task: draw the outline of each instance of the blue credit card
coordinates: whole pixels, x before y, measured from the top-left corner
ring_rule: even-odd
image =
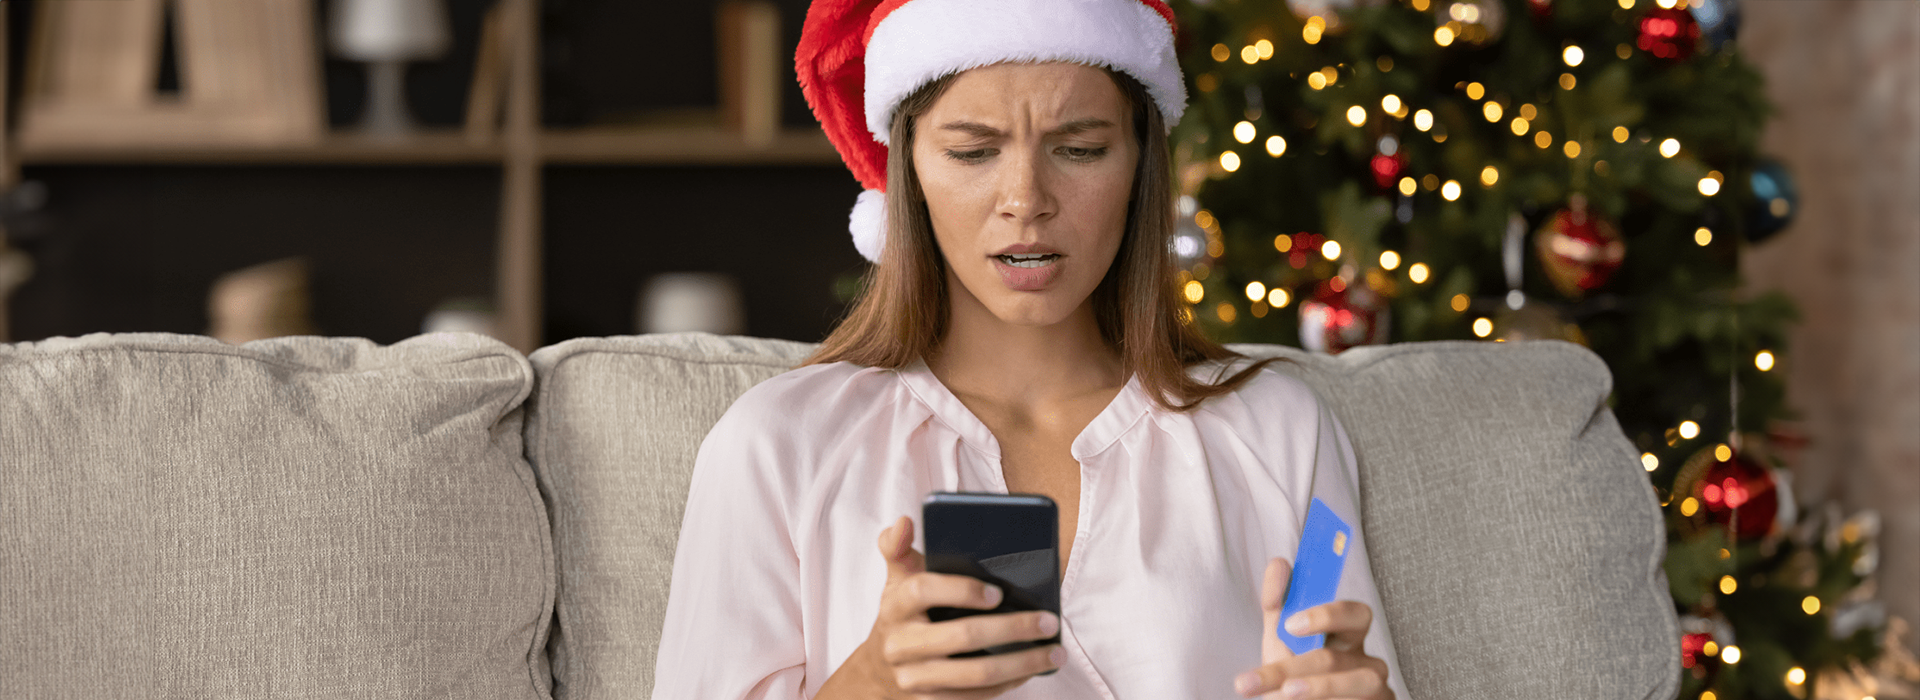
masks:
[[[1324,646],[1324,634],[1297,637],[1284,630],[1284,622],[1298,612],[1334,601],[1352,540],[1352,527],[1316,496],[1311,503],[1295,558],[1277,633],[1279,637],[1296,656]]]

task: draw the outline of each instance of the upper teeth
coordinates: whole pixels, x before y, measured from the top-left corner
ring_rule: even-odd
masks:
[[[1009,265],[1020,267],[1038,267],[1049,262],[1055,256],[1051,254],[1007,254],[999,257]]]

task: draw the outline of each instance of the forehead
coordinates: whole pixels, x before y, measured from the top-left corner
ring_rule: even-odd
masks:
[[[1009,122],[1028,119],[1052,122],[1101,117],[1117,124],[1125,123],[1129,113],[1126,97],[1106,70],[1074,63],[1047,62],[1043,63],[1002,63],[970,69],[959,74],[929,109],[927,116],[937,121],[954,118],[978,121]]]

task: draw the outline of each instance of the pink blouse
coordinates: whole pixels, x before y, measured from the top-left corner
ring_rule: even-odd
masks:
[[[886,575],[877,535],[904,514],[918,523],[921,501],[931,491],[1006,492],[997,441],[985,425],[921,363],[896,371],[839,363],[800,368],[757,385],[742,396],[713,428],[698,453],[679,542],[655,675],[655,700],[808,699],[871,633]],[[1183,414],[1160,410],[1134,378],[1077,437],[1070,450],[1081,466],[1080,511],[1061,591],[1062,642],[1069,658],[1059,673],[1033,679],[1004,696],[1007,700],[1236,699],[1231,680],[1259,663],[1263,622],[1257,598],[1266,563],[1272,556],[1294,557],[1309,502],[1316,495],[1356,528],[1338,599],[1363,601],[1376,612],[1364,649],[1388,663],[1390,687],[1407,699],[1358,524],[1356,467],[1345,431],[1303,383],[1268,369],[1239,389]]]

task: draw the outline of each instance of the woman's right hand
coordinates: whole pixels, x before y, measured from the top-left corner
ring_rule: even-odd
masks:
[[[952,607],[991,610],[1001,603],[1001,591],[973,577],[925,572],[923,555],[912,549],[913,522],[904,516],[880,534],[879,547],[888,564],[888,577],[871,635],[825,683],[816,698],[895,698],[986,699],[1004,694],[1039,673],[1058,668],[1066,659],[1061,645],[1053,644],[1010,653],[958,659],[947,658],[952,654],[1013,642],[1053,638],[1059,628],[1058,617],[1046,611],[977,615],[935,623],[926,615],[929,607]]]

